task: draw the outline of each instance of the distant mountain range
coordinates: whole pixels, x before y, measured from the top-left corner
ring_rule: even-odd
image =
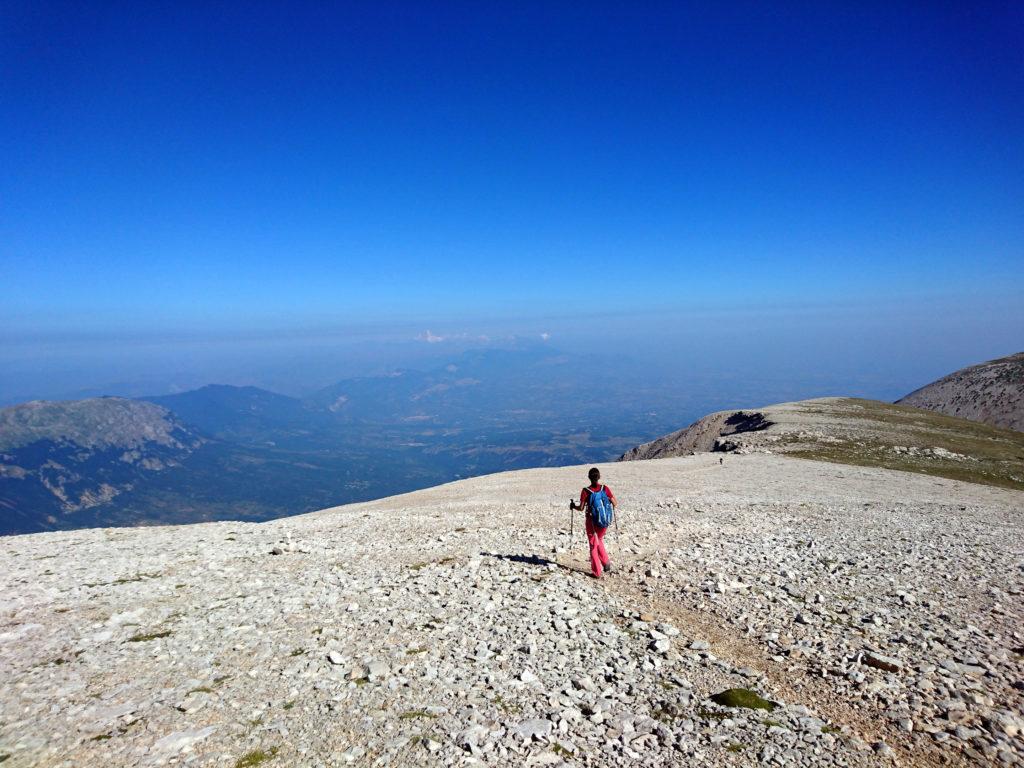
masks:
[[[31,402],[0,410],[0,535],[79,527],[193,522],[226,519],[257,521],[405,492],[469,476],[522,468],[606,461],[626,452],[624,458],[649,458],[705,450],[734,451],[753,441],[763,447],[777,440],[776,410],[722,412],[653,442],[643,443],[677,426],[686,410],[686,393],[667,394],[656,385],[608,372],[598,377],[584,375],[587,361],[547,348],[473,350],[429,370],[400,369],[385,375],[342,380],[301,400],[254,387],[212,385],[191,391],[136,400],[104,397],[62,402]],[[1019,429],[1023,426],[1024,354],[959,371],[902,399],[903,403]],[[889,411],[868,411],[879,423],[915,423],[901,411]],[[955,425],[921,422],[935,448],[936,429],[974,435]],[[999,475],[1017,460],[1016,443],[997,462]],[[868,406],[843,407],[835,418],[844,423]],[[967,466],[929,456],[927,470],[945,462],[958,472]],[[816,444],[807,450],[819,458],[828,453]],[[874,431],[871,439],[894,449]],[[928,448],[908,438],[905,447]]]
[[[221,519],[260,520],[403,492],[468,476],[519,468],[606,460],[674,422],[676,410],[651,413],[651,403],[660,397],[626,379],[581,377],[582,360],[545,348],[473,350],[429,371],[399,370],[386,375],[343,380],[301,400],[253,387],[211,385],[183,393],[135,400],[105,397],[63,402],[32,402],[0,410],[0,534],[20,533],[76,527],[191,522]]]
[[[152,475],[179,467],[207,441],[159,405],[117,398],[102,398],[65,402],[33,402],[0,410],[0,504],[3,532],[21,532],[59,527],[93,519],[93,510],[118,503],[118,496],[146,484]]]
[[[1013,430],[1024,431],[1024,352],[959,370],[915,391],[898,401],[900,404],[917,407]]]

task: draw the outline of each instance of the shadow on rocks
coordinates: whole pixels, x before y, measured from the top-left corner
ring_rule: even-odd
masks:
[[[481,552],[481,556],[486,557],[490,557],[501,560],[529,565],[542,567],[555,566],[564,570],[570,571],[574,571],[575,569],[551,559],[536,555],[506,554],[486,552]]]

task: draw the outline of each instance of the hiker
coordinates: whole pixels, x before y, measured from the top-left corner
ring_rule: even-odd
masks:
[[[592,572],[595,578],[601,578],[602,570],[612,572],[610,560],[604,545],[603,538],[611,521],[611,512],[615,509],[616,500],[610,488],[600,484],[600,472],[596,467],[589,470],[590,485],[582,489],[578,506],[570,500],[570,510],[586,510],[585,528],[589,543]],[[595,524],[595,519],[599,522],[604,522],[604,528]]]

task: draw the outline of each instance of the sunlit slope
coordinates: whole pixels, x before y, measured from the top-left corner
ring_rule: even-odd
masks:
[[[748,411],[723,411],[705,417],[689,427],[627,452],[621,459],[633,460],[683,455],[703,451],[740,454],[764,452],[864,466],[881,467],[1015,489],[1024,491],[1024,434],[913,407],[853,398],[825,398],[775,405]]]

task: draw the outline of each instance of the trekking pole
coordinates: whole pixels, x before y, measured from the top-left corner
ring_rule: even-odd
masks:
[[[617,557],[621,556],[622,550],[622,544],[619,531],[618,524],[618,511],[616,509],[613,517],[615,528],[616,554]]]

